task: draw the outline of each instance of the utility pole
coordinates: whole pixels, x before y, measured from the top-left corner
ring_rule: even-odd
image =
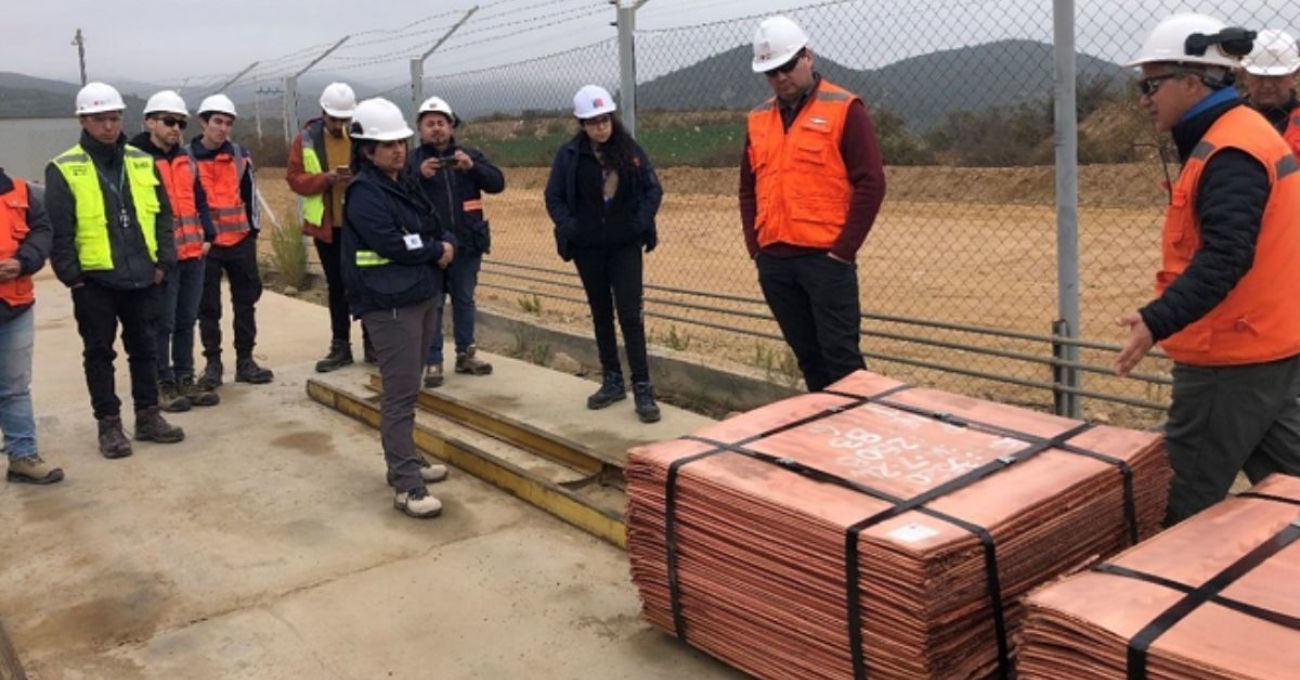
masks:
[[[269,88],[259,88],[255,93],[255,103],[256,131],[259,142],[263,142],[263,122],[261,104],[261,97],[264,95],[278,95],[284,93],[283,89],[277,88],[273,89]]]
[[[629,134],[635,136],[636,128],[636,70],[635,47],[635,24],[636,12],[650,0],[609,0],[616,8],[616,19],[613,25],[617,27],[620,71],[620,108],[622,112],[621,118]]]
[[[412,92],[413,112],[417,111],[424,99],[423,86],[423,67],[428,58],[456,32],[459,28],[465,24],[474,13],[480,8],[476,5],[468,10],[457,22],[418,59],[414,58],[410,60],[410,65],[412,84]]]
[[[87,85],[87,79],[85,63],[85,40],[81,29],[78,28],[71,45],[76,46],[78,50],[80,73],[80,81],[82,86]]]

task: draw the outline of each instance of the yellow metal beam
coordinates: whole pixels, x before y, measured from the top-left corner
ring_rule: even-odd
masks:
[[[457,439],[437,432],[417,421],[414,434],[415,443],[418,449],[509,492],[517,497],[538,507],[581,529],[599,537],[626,550],[626,529],[621,513],[600,507],[558,484],[539,477],[520,467]],[[379,422],[379,408],[371,401],[310,378],[307,383],[307,393],[313,400],[377,429]]]

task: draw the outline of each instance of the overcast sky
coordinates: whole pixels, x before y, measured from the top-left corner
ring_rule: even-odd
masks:
[[[263,62],[245,81],[276,83],[344,35],[354,34],[347,44],[314,70],[382,85],[398,84],[409,77],[408,57],[425,49],[476,3],[481,8],[429,62],[425,74],[456,73],[532,58],[613,38],[614,8],[604,0],[320,0],[309,2],[270,0],[217,0],[207,3],[125,0],[4,0],[5,39],[0,42],[0,70],[71,81],[78,79],[76,49],[69,44],[78,26],[86,33],[88,73],[92,79],[141,81],[171,85],[222,82],[253,61]],[[639,54],[655,53],[664,68],[745,42],[757,20],[736,18],[800,8],[794,15],[815,25],[813,43],[823,52],[853,67],[872,67],[924,52],[1006,38],[1052,39],[1051,0],[864,0],[839,4],[804,0],[649,0],[638,14]],[[1119,61],[1132,52],[1149,26],[1171,11],[1196,8],[1257,27],[1300,25],[1300,10],[1292,3],[1244,0],[1192,3],[1179,0],[1078,0],[1080,50]],[[674,27],[736,20],[710,29],[673,32]],[[655,60],[646,59],[641,72],[655,68]],[[677,62],[663,57],[681,53]]]

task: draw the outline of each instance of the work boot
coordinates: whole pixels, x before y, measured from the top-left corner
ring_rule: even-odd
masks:
[[[424,487],[419,487],[409,492],[397,492],[394,501],[394,507],[411,517],[423,519],[436,517],[440,514],[442,507],[441,501],[430,495]]]
[[[159,382],[159,401],[161,410],[171,413],[184,412],[190,410],[192,403],[186,396],[179,391],[176,383],[171,381]]]
[[[487,375],[492,373],[493,368],[491,364],[476,358],[476,345],[470,345],[465,352],[457,354],[457,358],[455,366],[455,372],[458,373],[476,375]]]
[[[448,475],[448,469],[446,465],[442,464],[435,464],[424,461],[421,467],[420,474],[422,480],[426,483],[435,483],[444,481]]]
[[[440,363],[428,365],[423,380],[423,386],[426,388],[435,388],[441,386],[444,381],[444,374],[443,365]]]
[[[179,388],[181,393],[190,401],[191,405],[201,407],[215,406],[220,403],[220,398],[217,392],[198,385],[194,381],[193,376],[185,375],[180,378]]]
[[[220,359],[209,359],[206,364],[203,373],[199,379],[198,384],[200,388],[212,391],[223,384],[223,366]]]
[[[99,450],[104,457],[110,459],[117,459],[131,456],[133,452],[130,441],[125,437],[120,416],[110,416],[98,420],[98,428]]]
[[[316,363],[315,367],[315,371],[319,373],[327,373],[352,364],[354,363],[350,343],[336,341],[331,343],[329,351],[326,357]]]
[[[273,371],[260,367],[252,357],[242,358],[237,360],[236,368],[235,381],[253,384],[264,384],[273,381]]]
[[[134,436],[137,441],[151,441],[159,443],[177,443],[183,441],[185,437],[183,429],[172,425],[162,418],[159,407],[151,407],[136,411],[135,429]]]
[[[12,459],[9,462],[6,476],[7,482],[45,485],[56,483],[63,480],[64,474],[62,470],[47,463],[38,455]]]
[[[626,390],[622,374],[618,371],[605,371],[601,388],[587,399],[588,408],[594,410],[604,408],[615,402],[626,398]]]
[[[661,417],[660,410],[656,403],[653,388],[650,382],[635,382],[632,386],[636,414],[642,423],[651,423],[659,421]]]

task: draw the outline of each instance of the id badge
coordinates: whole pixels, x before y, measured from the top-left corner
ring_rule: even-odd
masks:
[[[423,246],[421,238],[419,234],[406,234],[403,236],[407,251],[413,251],[420,250]]]

